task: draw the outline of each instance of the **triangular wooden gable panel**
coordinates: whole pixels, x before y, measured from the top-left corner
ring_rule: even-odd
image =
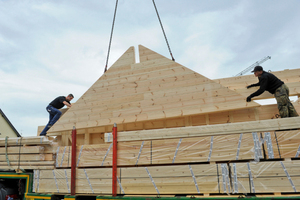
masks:
[[[115,123],[119,124],[162,119],[225,111],[254,107],[260,106],[258,103],[252,102],[247,103],[244,97],[237,93],[165,57],[147,48],[140,45],[139,49],[140,63],[135,63],[134,47],[130,47],[88,90],[61,118],[48,132],[54,132],[70,130],[75,126],[77,129],[111,125]]]

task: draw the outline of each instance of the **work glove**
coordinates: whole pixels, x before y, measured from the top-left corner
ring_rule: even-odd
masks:
[[[246,100],[247,102],[251,102],[251,96],[248,96]]]
[[[253,87],[253,85],[249,85],[245,87],[248,89],[252,87]]]

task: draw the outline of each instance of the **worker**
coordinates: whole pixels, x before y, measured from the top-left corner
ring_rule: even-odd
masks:
[[[74,97],[73,94],[69,94],[67,97],[63,96],[60,96],[54,99],[46,108],[49,114],[49,122],[40,134],[40,136],[44,136],[46,135],[48,130],[56,123],[62,114],[62,112],[58,109],[60,109],[66,105],[67,107],[71,107],[72,106],[70,102]]]
[[[250,85],[247,86],[247,89],[252,88],[250,87],[261,86],[258,90],[247,97],[246,102],[250,102],[252,97],[258,96],[264,92],[266,90],[268,91],[275,96],[281,118],[290,117],[294,117],[299,116],[289,98],[289,89],[284,83],[284,82],[279,79],[274,75],[263,70],[264,69],[260,66],[256,66],[253,71],[255,76],[258,77],[259,81],[258,83]]]

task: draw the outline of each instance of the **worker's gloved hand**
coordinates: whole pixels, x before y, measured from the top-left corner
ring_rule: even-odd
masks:
[[[253,87],[253,85],[249,85],[245,87],[248,89],[252,87]]]
[[[249,95],[246,100],[247,102],[251,102],[251,97]]]

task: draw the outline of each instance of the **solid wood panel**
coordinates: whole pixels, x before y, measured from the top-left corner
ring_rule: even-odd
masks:
[[[98,80],[99,84],[95,83],[76,103],[49,131],[49,133],[64,130],[68,130],[75,125],[78,128],[85,128],[103,126],[114,123],[134,123],[149,120],[154,120],[193,115],[202,113],[217,112],[242,108],[260,106],[254,102],[246,103],[244,97],[199,74],[152,51],[144,47],[140,46],[140,51],[142,59],[141,64],[137,65],[132,62],[127,62],[129,57],[134,58],[134,50],[128,50],[104,75]],[[112,105],[111,98],[117,99],[140,93],[143,94],[144,99],[140,100],[115,101]],[[112,72],[115,76],[108,78],[108,74]],[[135,70],[140,70],[138,66],[142,67],[140,72],[136,74]],[[158,68],[161,64],[163,68]],[[105,104],[100,102],[109,102]],[[112,70],[115,68],[120,70]],[[101,83],[102,79],[105,82]]]
[[[244,88],[248,85],[259,82],[258,81],[258,80],[259,79],[252,74],[250,75],[248,75],[233,77],[217,79],[214,79],[214,81],[229,88],[229,89],[233,89]],[[299,82],[300,70],[300,69],[286,69],[282,71],[280,71],[270,72],[286,83]]]

